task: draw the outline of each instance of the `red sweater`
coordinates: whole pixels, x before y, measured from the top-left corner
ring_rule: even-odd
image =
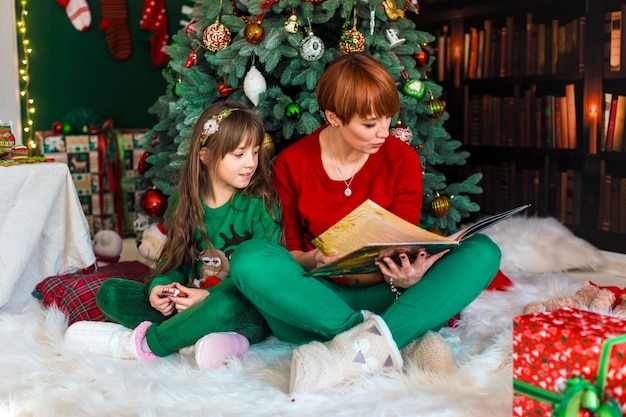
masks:
[[[414,149],[393,136],[389,136],[377,153],[371,154],[365,164],[356,174],[351,184],[352,195],[348,197],[344,196],[345,182],[330,179],[323,167],[318,134],[324,125],[282,151],[275,160],[272,173],[274,183],[282,201],[282,212],[288,249],[308,251],[314,248],[310,241],[342,218],[368,198],[397,215],[414,224],[418,224],[422,203],[422,170],[419,156]]]

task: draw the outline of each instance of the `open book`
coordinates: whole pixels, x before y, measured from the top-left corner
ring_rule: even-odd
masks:
[[[401,253],[407,253],[412,262],[422,248],[431,254],[457,246],[471,236],[495,224],[528,208],[530,203],[505,212],[488,217],[447,237],[428,231],[410,223],[383,208],[370,200],[367,200],[330,228],[312,240],[312,244],[327,256],[344,255],[336,261],[309,271],[306,275],[323,277],[344,275],[376,273],[380,270],[373,262],[387,256],[396,257]]]

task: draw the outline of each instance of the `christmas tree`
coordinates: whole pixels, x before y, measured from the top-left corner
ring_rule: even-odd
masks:
[[[395,0],[230,0],[197,0],[189,23],[173,36],[174,43],[165,49],[172,59],[163,73],[167,83],[166,91],[149,110],[160,119],[150,133],[154,139],[146,149],[151,167],[143,174],[143,187],[153,187],[167,195],[175,191],[179,172],[184,162],[191,130],[197,118],[206,107],[217,100],[227,99],[250,102],[265,122],[268,134],[263,146],[275,154],[324,123],[315,98],[315,85],[326,65],[342,53],[364,52],[380,60],[397,80],[402,110],[392,124],[391,133],[410,144],[406,152],[419,152],[424,172],[424,202],[420,226],[447,232],[456,231],[462,219],[480,208],[468,196],[482,191],[477,184],[482,175],[475,174],[458,183],[448,184],[440,168],[449,165],[463,165],[470,154],[459,150],[460,142],[451,138],[443,126],[448,117],[441,99],[442,87],[427,77],[434,60],[429,44],[435,39],[431,34],[418,30],[408,14],[419,12],[417,2],[413,0],[397,5]]]

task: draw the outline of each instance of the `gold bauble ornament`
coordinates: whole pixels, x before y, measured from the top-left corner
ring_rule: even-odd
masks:
[[[273,138],[267,133],[265,133],[263,140],[262,145],[269,159],[270,159],[274,156],[275,152],[275,145],[273,141]]]

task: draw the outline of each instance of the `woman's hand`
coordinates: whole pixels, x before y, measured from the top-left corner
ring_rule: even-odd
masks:
[[[420,251],[415,261],[412,264],[407,254],[403,253],[399,254],[400,262],[399,266],[391,257],[385,257],[381,260],[375,262],[380,269],[387,283],[392,278],[395,287],[402,288],[409,288],[421,280],[430,267],[438,260],[442,258],[450,250],[448,249],[433,255],[428,255],[424,249]]]

